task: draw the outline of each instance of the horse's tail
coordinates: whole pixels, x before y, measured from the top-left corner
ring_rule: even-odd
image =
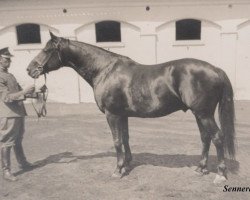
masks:
[[[232,86],[228,77],[224,71],[220,70],[219,71],[219,75],[223,81],[223,89],[221,97],[219,103],[219,118],[221,126],[221,130],[223,134],[224,138],[224,147],[225,151],[229,156],[231,159],[235,159],[235,131],[234,123],[235,121],[235,113],[233,95],[233,91]]]

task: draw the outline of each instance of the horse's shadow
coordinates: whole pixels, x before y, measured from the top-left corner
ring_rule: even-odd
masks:
[[[200,159],[200,155],[189,155],[181,154],[171,155],[167,154],[161,155],[150,153],[133,153],[133,159],[130,170],[128,173],[138,166],[145,165],[161,166],[171,168],[177,168],[197,166]],[[113,152],[107,152],[90,155],[81,155],[79,156],[75,155],[71,152],[63,152],[57,154],[51,155],[46,158],[42,160],[39,160],[33,163],[34,167],[28,171],[35,170],[33,169],[41,168],[49,164],[56,163],[60,164],[61,163],[66,163],[77,162],[77,160],[90,160],[95,158],[116,157],[116,154]],[[239,163],[238,161],[226,159],[226,164],[229,171],[234,174],[238,173],[239,167]],[[216,173],[217,171],[217,157],[213,155],[209,155],[209,162],[208,167],[209,171]],[[22,170],[15,173],[16,176],[25,173],[26,171]]]

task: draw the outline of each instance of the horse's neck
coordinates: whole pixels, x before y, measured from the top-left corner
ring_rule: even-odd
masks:
[[[76,42],[71,42],[70,44],[69,42],[69,47],[67,50],[67,64],[69,65],[75,70],[93,87],[94,83],[94,80],[99,73],[109,65],[110,61],[110,53],[102,49],[84,43]]]

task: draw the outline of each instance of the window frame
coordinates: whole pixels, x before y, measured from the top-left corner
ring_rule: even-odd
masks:
[[[41,45],[42,43],[42,39],[41,28],[40,24],[32,23],[25,23],[17,25],[15,27],[16,32],[17,46],[28,45]],[[32,42],[26,41],[28,42],[23,41],[19,41],[22,39],[20,39],[20,35],[18,34],[22,34],[19,32],[22,31],[18,28],[23,28],[25,26],[34,26],[35,30],[38,31],[38,42],[35,41],[35,42],[30,41]]]
[[[202,39],[202,21],[197,19],[188,18],[186,19],[182,19],[175,22],[175,41],[183,41],[181,42],[186,41],[201,41]],[[194,29],[199,28],[199,31],[200,32],[192,34],[195,35],[193,36],[192,35],[191,33],[190,38],[187,37],[189,37],[187,34],[185,37],[185,31],[186,30],[182,31],[182,35],[184,31],[184,36],[179,35],[178,37],[178,27],[180,29],[181,27],[179,26],[184,26],[186,25],[184,24],[181,25],[180,23],[184,22],[189,22],[189,23],[193,22],[198,23],[193,25],[197,25],[200,27],[194,27]],[[197,35],[199,36],[196,39],[195,36]],[[179,34],[181,34],[181,29],[180,31],[179,29],[180,33]],[[195,38],[193,38],[191,37],[194,37]],[[178,26],[178,22],[179,24]]]
[[[203,21],[198,19],[188,18],[184,18],[186,19],[181,19],[174,22],[175,29],[174,34],[174,40],[172,44],[173,47],[179,47],[177,46],[181,47],[181,46],[189,48],[187,47],[192,46],[205,46],[205,44],[202,32],[203,25]],[[196,20],[200,21],[200,39],[186,40],[176,40],[176,22],[178,21],[185,20],[188,19]]]
[[[100,21],[95,23],[95,40],[96,44],[116,44],[114,43],[118,44],[122,42],[122,35],[121,26],[121,22],[112,20],[103,20],[105,21]],[[109,38],[105,40],[105,39],[98,38],[100,33],[98,33],[98,28],[99,24],[101,26],[105,26],[105,23],[113,23],[114,25],[118,25],[118,38],[117,41],[115,37],[115,39]],[[104,27],[99,27],[99,31],[101,31],[101,28],[102,28],[106,29]],[[116,28],[117,28],[117,27],[113,27]]]

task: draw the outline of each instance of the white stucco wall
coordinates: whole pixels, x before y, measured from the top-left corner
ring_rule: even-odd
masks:
[[[236,56],[236,69],[235,77],[237,81],[236,84],[236,90],[239,98],[242,99],[250,99],[250,85],[249,81],[250,79],[249,74],[250,76],[250,21],[247,21],[247,23],[245,23],[238,27],[238,33],[237,37],[238,37],[237,41]]]

